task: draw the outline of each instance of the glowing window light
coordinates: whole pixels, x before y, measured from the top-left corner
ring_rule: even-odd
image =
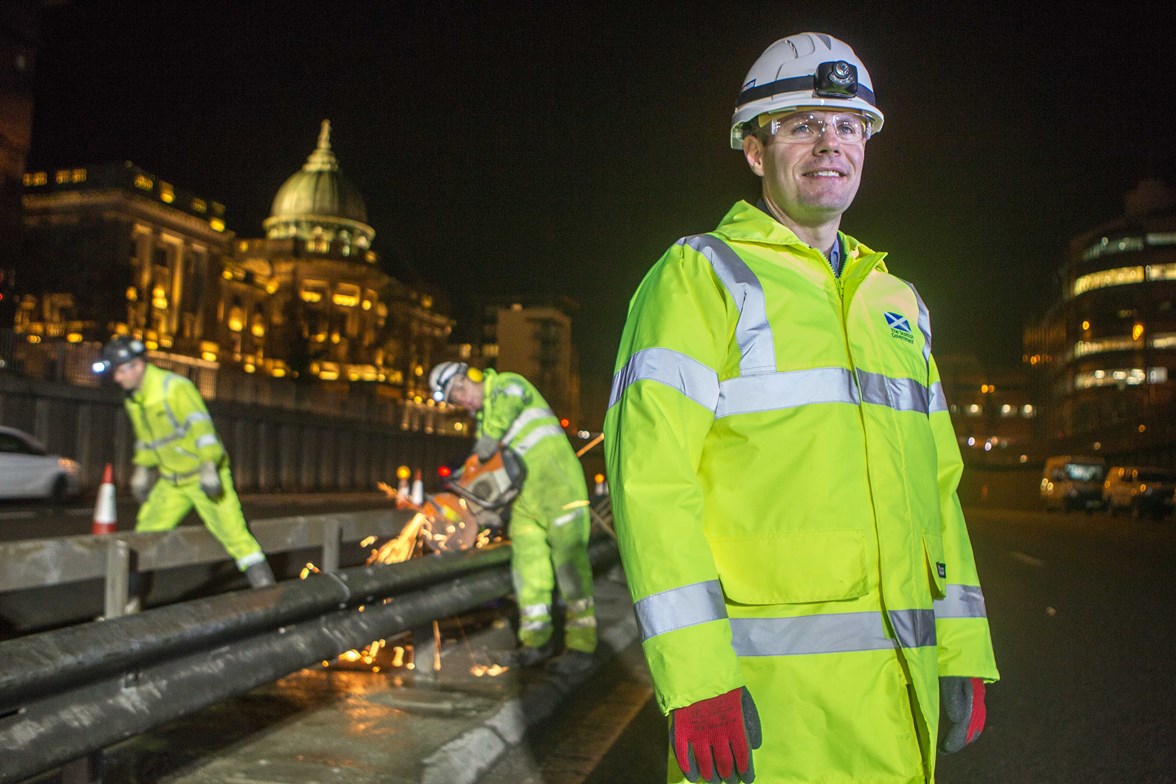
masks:
[[[202,199],[194,197],[191,203],[191,207],[194,211],[202,213],[207,212],[207,203]]]
[[[152,178],[142,174],[136,174],[133,182],[135,187],[146,191],[151,191],[154,187],[154,182]]]
[[[1171,280],[1176,279],[1176,263],[1167,263],[1163,264],[1149,264],[1146,269],[1147,277],[1148,281],[1159,280]]]
[[[225,229],[225,224],[223,220],[219,218],[212,218],[209,222],[210,227],[215,231],[219,232],[223,232]]]
[[[1072,289],[1072,296],[1078,296],[1092,290],[1121,285],[1135,284],[1143,282],[1145,278],[1145,269],[1142,265],[1104,270],[1081,276],[1074,281]]]
[[[174,187],[169,183],[160,181],[159,186],[159,198],[166,203],[172,203],[175,199]]]
[[[85,182],[87,177],[87,170],[83,168],[73,169],[71,173],[71,182],[76,183]]]
[[[341,307],[354,307],[359,304],[360,299],[358,295],[340,291],[332,295],[332,303]]]

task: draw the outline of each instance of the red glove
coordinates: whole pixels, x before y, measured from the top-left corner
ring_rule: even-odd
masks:
[[[701,779],[711,784],[721,781],[753,783],[755,777],[751,749],[760,747],[762,739],[758,714],[750,694],[745,687],[671,711],[670,739],[677,762],[689,782],[697,782]]]
[[[941,709],[946,726],[946,730],[941,748],[946,753],[955,753],[976,740],[983,731],[986,719],[985,684],[982,679],[961,677],[944,677],[940,679],[941,699]]]

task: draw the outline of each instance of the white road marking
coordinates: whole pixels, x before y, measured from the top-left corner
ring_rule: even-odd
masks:
[[[1009,555],[1015,560],[1019,561],[1033,567],[1040,567],[1044,565],[1044,561],[1019,551],[1010,551]]]

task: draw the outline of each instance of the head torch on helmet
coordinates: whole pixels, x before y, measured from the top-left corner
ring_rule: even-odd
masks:
[[[106,373],[128,362],[145,356],[146,348],[142,341],[135,338],[125,337],[116,337],[111,340],[103,347],[101,360],[94,362],[91,369],[96,373]]]
[[[781,114],[794,110],[854,111],[867,118],[872,134],[880,131],[885,117],[877,107],[871,79],[865,67],[846,43],[823,33],[802,33],[774,42],[759,58],[748,73],[738,98],[732,120],[730,139],[732,148],[739,149],[747,132],[752,129],[756,118],[766,114]]]

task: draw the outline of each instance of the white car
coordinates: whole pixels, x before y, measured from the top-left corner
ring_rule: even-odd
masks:
[[[80,492],[79,467],[77,462],[71,459],[49,454],[44,446],[32,436],[14,428],[0,427],[0,499],[31,498],[43,498],[59,502]]]

